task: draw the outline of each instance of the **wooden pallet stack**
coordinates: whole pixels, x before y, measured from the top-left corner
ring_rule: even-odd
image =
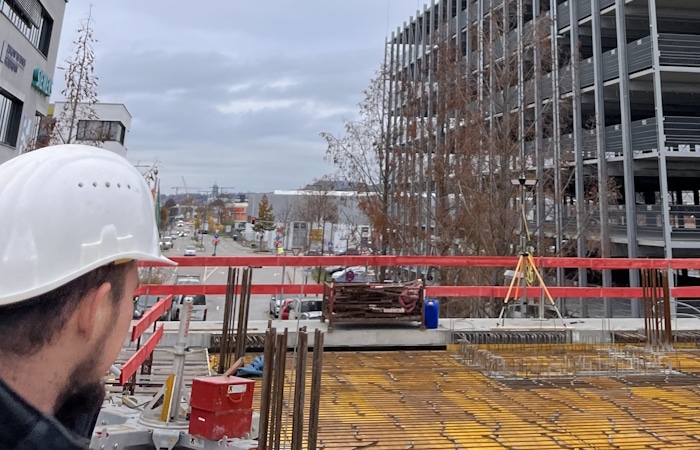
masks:
[[[334,322],[350,322],[369,323],[403,321],[415,321],[424,324],[424,286],[421,279],[407,283],[324,283],[322,316],[320,320],[329,322],[328,328],[331,332]]]

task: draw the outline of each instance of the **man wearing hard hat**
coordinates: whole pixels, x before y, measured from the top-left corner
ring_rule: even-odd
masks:
[[[103,377],[120,352],[133,314],[133,295],[138,286],[137,261],[172,262],[161,255],[151,192],[142,175],[122,157],[106,150],[80,145],[59,145],[24,154],[0,165],[0,448],[86,449],[105,395]]]

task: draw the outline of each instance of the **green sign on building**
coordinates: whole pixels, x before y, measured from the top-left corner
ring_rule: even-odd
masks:
[[[35,68],[33,72],[32,86],[44,95],[51,96],[53,80],[39,68]]]

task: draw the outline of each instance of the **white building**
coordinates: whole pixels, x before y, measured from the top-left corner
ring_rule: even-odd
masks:
[[[58,48],[67,0],[0,0],[0,164],[22,153],[36,136],[39,122],[48,112]]]
[[[70,142],[92,144],[99,140],[101,147],[125,157],[127,152],[125,141],[130,128],[132,117],[125,105],[114,103],[97,103],[91,106],[85,105],[79,105],[76,112],[78,122],[75,131],[75,139]],[[56,102],[49,111],[49,115],[58,117],[65,106],[66,102]],[[67,129],[61,132],[67,135]]]
[[[286,250],[298,249],[303,252],[312,251],[324,254],[339,253],[369,245],[371,231],[368,218],[359,210],[359,197],[356,191],[343,190],[319,191],[302,189],[298,190],[277,190],[272,193],[248,193],[248,214],[250,218],[258,216],[258,206],[262,196],[266,195],[275,215],[276,229],[265,233],[263,243],[269,249],[275,249],[275,242]],[[327,196],[337,204],[337,221],[311,222],[300,217],[297,205],[304,202],[306,196]],[[258,239],[248,220],[245,233],[246,239],[253,240]]]

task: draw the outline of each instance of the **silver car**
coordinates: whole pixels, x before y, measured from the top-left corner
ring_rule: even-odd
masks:
[[[188,246],[185,248],[184,255],[185,256],[196,256],[196,247],[192,246]]]

